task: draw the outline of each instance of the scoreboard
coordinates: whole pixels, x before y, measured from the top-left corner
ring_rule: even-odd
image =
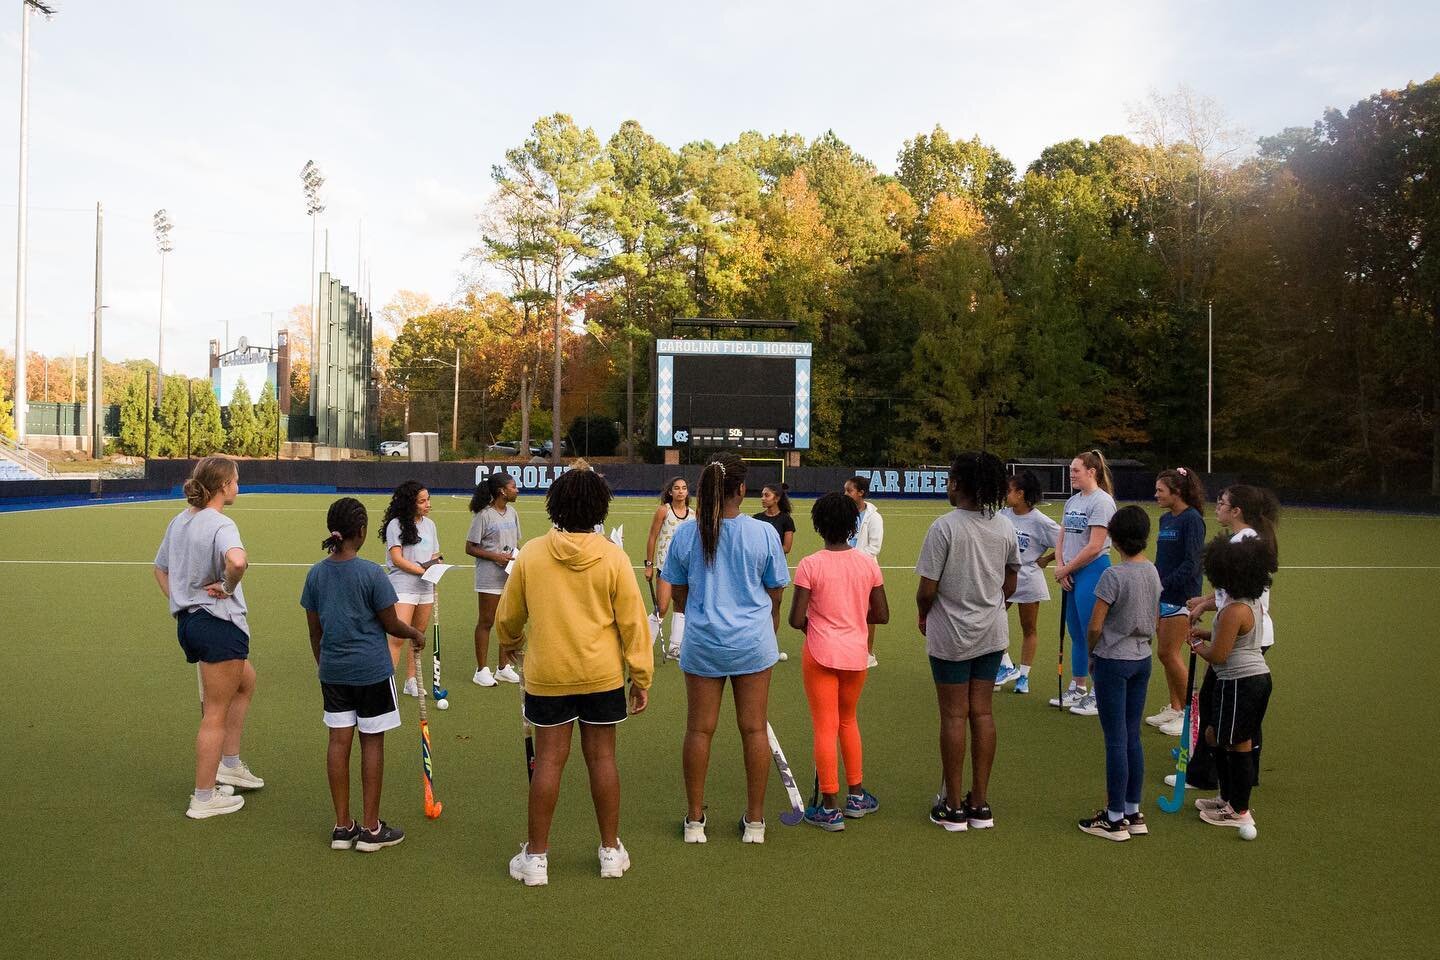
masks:
[[[811,344],[804,342],[662,339],[656,343],[656,444],[662,448],[687,446],[759,449],[809,449],[810,441]]]

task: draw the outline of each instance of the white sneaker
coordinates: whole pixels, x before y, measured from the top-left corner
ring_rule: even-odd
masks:
[[[1167,722],[1158,727],[1159,732],[1167,736],[1178,737],[1182,734],[1184,727],[1184,718],[1182,714]]]
[[[227,785],[231,787],[250,790],[259,789],[265,787],[265,781],[253,774],[243,760],[237,767],[227,767],[222,763],[218,766],[216,776],[217,784]]]
[[[1218,795],[1214,797],[1201,797],[1196,799],[1194,803],[1195,808],[1203,814],[1207,811],[1217,811],[1223,809],[1228,808],[1228,803]]]
[[[496,680],[488,666],[476,670],[472,678],[472,682],[477,685],[484,687],[492,687],[496,685]]]
[[[192,793],[186,813],[187,818],[199,820],[235,812],[242,808],[244,804],[244,798],[240,796],[223,794],[216,790],[208,801],[200,801]]]
[[[706,819],[703,815],[700,821],[690,821],[687,816],[682,822],[683,832],[683,839],[685,843],[697,843],[702,844],[707,842],[706,829]]]
[[[878,661],[874,654],[870,653],[867,658],[867,669],[878,666]]]
[[[402,692],[406,696],[417,698],[419,697],[419,689],[415,677],[408,677],[404,684]]]
[[[1074,706],[1071,707],[1069,712],[1076,715],[1083,716],[1098,716],[1098,707],[1095,693],[1092,690],[1085,693]]]
[[[601,878],[620,878],[631,865],[630,857],[622,842],[617,839],[617,848],[610,848],[601,846],[598,851]]]
[[[1164,781],[1166,786],[1174,787],[1176,782],[1176,774],[1167,774]],[[1186,790],[1195,789],[1193,785],[1188,782],[1184,785]]]
[[[1160,727],[1173,721],[1183,716],[1183,711],[1175,709],[1167,704],[1166,707],[1156,714],[1145,718],[1145,722],[1151,726]]]
[[[1079,704],[1087,691],[1082,690],[1073,680],[1060,698],[1049,698],[1049,706],[1069,709]]]
[[[668,660],[678,661],[680,657],[680,645],[673,642],[666,648],[664,659]]]
[[[512,878],[521,881],[527,886],[548,885],[548,854],[531,855],[527,851],[528,844],[522,844],[519,851],[509,862],[509,873]]]
[[[757,823],[748,821],[743,815],[740,824],[742,843],[764,844],[765,840],[765,823],[763,819]]]
[[[507,665],[494,673],[495,680],[511,683],[520,683],[520,677],[512,665]]]

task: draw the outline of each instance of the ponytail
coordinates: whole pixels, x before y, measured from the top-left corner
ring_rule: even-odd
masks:
[[[495,500],[508,485],[514,481],[513,476],[503,471],[497,471],[479,482],[476,486],[469,504],[469,512],[474,513],[479,513],[493,504]]]
[[[1272,492],[1267,489],[1245,484],[1238,484],[1227,488],[1223,493],[1228,499],[1232,507],[1239,511],[1246,524],[1255,529],[1261,540],[1267,544],[1273,572],[1278,569],[1278,542],[1276,528],[1278,524],[1280,509],[1279,501]]]
[[[203,508],[218,494],[222,492],[225,486],[238,475],[238,470],[234,461],[227,457],[215,455],[204,457],[196,463],[191,475],[184,483],[182,488],[188,504],[198,509]]]
[[[1186,505],[1195,509],[1203,515],[1204,511],[1205,494],[1203,485],[1198,474],[1184,466],[1162,471],[1157,477],[1157,482],[1163,483],[1174,494],[1179,496]]]
[[[771,492],[777,499],[777,507],[781,514],[790,515],[793,509],[788,493],[789,488],[788,484],[781,482],[779,483],[769,483],[764,485],[763,489]]]
[[[740,458],[730,452],[716,455],[705,467],[700,476],[697,520],[704,559],[707,565],[713,565],[721,532],[724,503],[727,497],[735,495],[743,484],[747,470],[746,466]]]
[[[1107,463],[1102,453],[1097,448],[1081,453],[1077,457],[1085,468],[1095,471],[1097,486],[1113,497],[1114,493],[1113,479]]]

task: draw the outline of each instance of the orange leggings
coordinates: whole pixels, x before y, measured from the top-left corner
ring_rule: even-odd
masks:
[[[840,785],[837,764],[837,739],[843,756],[848,782],[856,785],[863,781],[861,735],[856,716],[857,704],[867,676],[867,670],[835,670],[821,665],[813,659],[807,645],[803,651],[803,681],[812,719],[814,763],[822,793],[838,794]]]

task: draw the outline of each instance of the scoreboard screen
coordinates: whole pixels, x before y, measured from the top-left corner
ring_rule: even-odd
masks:
[[[807,449],[810,444],[810,384],[811,344],[798,342],[685,340],[657,340],[656,399],[657,446],[733,447],[755,449]]]

